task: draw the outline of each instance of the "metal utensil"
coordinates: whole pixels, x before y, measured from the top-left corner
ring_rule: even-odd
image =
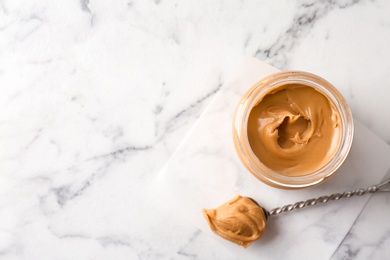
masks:
[[[284,212],[289,212],[296,209],[301,209],[309,206],[313,206],[319,204],[325,203],[330,201],[339,200],[343,198],[349,198],[353,196],[360,196],[364,195],[368,193],[374,193],[379,191],[382,192],[390,192],[390,178],[389,178],[379,184],[371,186],[365,189],[357,189],[352,191],[348,191],[341,193],[335,193],[327,196],[323,196],[316,198],[309,199],[305,201],[301,201],[293,204],[286,205],[282,207],[278,207],[271,210],[267,211],[263,208],[265,211],[267,216],[273,216],[278,215]]]
[[[286,205],[282,207],[278,207],[268,211],[261,206],[254,200],[252,198],[239,196],[240,195],[215,209],[203,209],[203,214],[212,230],[218,235],[228,240],[246,248],[253,242],[261,238],[266,226],[266,222],[269,218],[269,217],[278,215],[284,212],[289,212],[294,210],[325,203],[331,201],[336,201],[345,198],[349,198],[353,196],[361,196],[365,194],[379,192],[390,192],[390,178],[387,178],[386,180],[376,185],[371,186],[365,189],[358,189],[341,193],[335,193],[327,196],[323,196],[302,201],[292,204]]]

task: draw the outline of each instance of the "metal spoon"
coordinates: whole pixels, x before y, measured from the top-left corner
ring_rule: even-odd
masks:
[[[389,178],[379,184],[371,186],[365,189],[357,189],[352,191],[348,191],[341,193],[336,193],[326,196],[322,196],[317,198],[313,198],[305,201],[301,201],[294,204],[291,204],[280,207],[275,208],[269,211],[265,211],[267,216],[274,216],[280,214],[284,212],[289,212],[293,210],[324,203],[335,200],[339,200],[343,198],[349,198],[353,196],[361,196],[368,193],[374,193],[378,191],[385,192],[390,192],[390,178]]]
[[[293,210],[324,203],[345,198],[349,198],[353,196],[361,196],[368,193],[374,193],[379,191],[384,192],[390,192],[390,177],[384,181],[376,185],[371,186],[365,189],[360,189],[338,193],[311,199],[275,208],[269,211],[260,206],[256,201],[248,197],[243,197],[239,195],[235,198],[222,205],[215,209],[203,209],[203,214],[211,229],[218,235],[230,241],[246,248],[253,242],[261,238],[266,226],[266,222],[270,216],[278,215],[284,212],[289,212]]]

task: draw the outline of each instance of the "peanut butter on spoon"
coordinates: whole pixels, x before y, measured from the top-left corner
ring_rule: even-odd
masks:
[[[230,241],[246,248],[254,241],[260,239],[263,234],[266,224],[266,215],[263,209],[256,203],[252,199],[238,195],[238,196],[217,208],[218,209],[203,209],[203,214],[212,230],[217,234]]]
[[[237,196],[233,199],[215,209],[203,209],[203,214],[213,232],[225,239],[237,244],[246,248],[251,245],[251,243],[261,238],[264,232],[266,225],[266,221],[268,217],[274,216],[284,212],[289,212],[293,210],[324,203],[335,200],[339,200],[343,198],[348,198],[354,196],[360,196],[369,193],[374,193],[379,191],[384,192],[390,192],[390,178],[388,178],[379,184],[371,186],[365,189],[358,189],[341,193],[335,193],[328,196],[323,196],[272,209],[270,212],[261,207],[252,199],[247,197]]]

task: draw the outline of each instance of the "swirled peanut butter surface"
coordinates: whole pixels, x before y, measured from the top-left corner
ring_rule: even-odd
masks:
[[[248,134],[249,142],[253,151],[262,163],[270,169],[283,175],[290,176],[301,176],[309,174],[319,169],[328,163],[334,155],[338,144],[340,140],[340,126],[339,115],[331,102],[322,94],[313,88],[307,86],[295,84],[280,86],[278,89],[264,96],[252,110],[249,116],[248,123]]]
[[[216,209],[203,209],[203,214],[212,230],[221,237],[242,246],[246,248],[254,241],[260,239],[265,229],[266,217],[262,208],[249,198],[238,195],[237,197],[222,205]]]

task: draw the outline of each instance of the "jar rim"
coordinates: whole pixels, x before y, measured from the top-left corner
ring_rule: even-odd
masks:
[[[299,189],[318,185],[333,175],[346,159],[352,145],[354,130],[352,114],[347,103],[341,93],[330,83],[324,79],[314,74],[308,72],[292,70],[274,73],[262,79],[256,83],[243,95],[236,108],[233,120],[233,137],[236,149],[241,160],[249,171],[256,177],[263,182],[269,185],[277,188],[292,189]],[[247,127],[249,115],[254,106],[258,104],[264,96],[281,87],[282,86],[296,83],[311,87],[318,91],[328,98],[332,106],[334,106],[340,117],[341,131],[340,141],[332,159],[322,167],[309,174],[300,176],[291,176],[283,175],[274,171],[261,162],[259,158],[253,152],[248,139]]]

